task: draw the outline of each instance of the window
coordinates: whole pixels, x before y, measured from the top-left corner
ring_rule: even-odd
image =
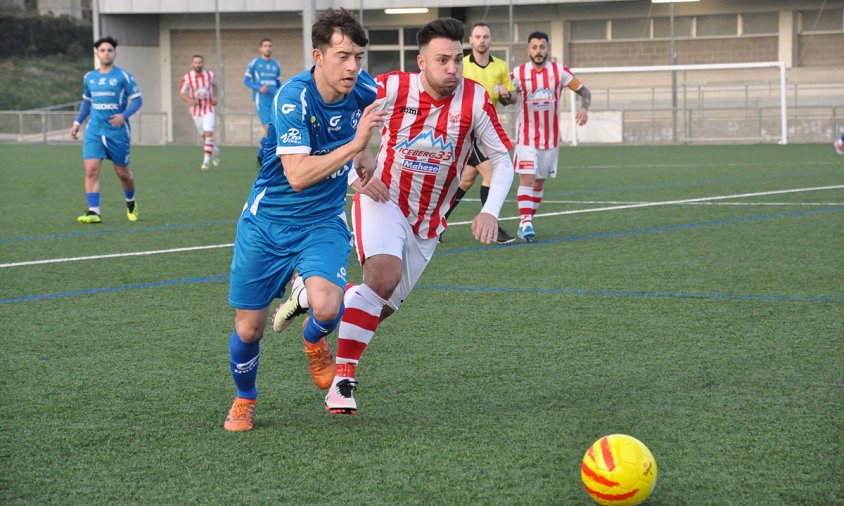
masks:
[[[650,38],[650,20],[646,18],[637,18],[633,19],[619,19],[611,21],[611,37],[613,40],[624,39],[646,39]]]
[[[801,12],[801,33],[824,32],[839,32],[844,31],[844,9],[826,9],[822,10],[813,10]]]
[[[415,60],[418,53],[416,38],[419,27],[406,27],[408,28],[374,29],[368,31],[368,36],[370,43],[367,54],[368,66],[367,71],[374,76],[383,73],[397,70],[414,72],[419,70]]]
[[[774,11],[769,13],[750,13],[741,15],[742,31],[742,35],[777,34],[779,27],[779,14]]]
[[[702,37],[709,36],[736,36],[738,32],[738,17],[732,13],[728,15],[717,15],[697,16],[696,25],[696,36]]]
[[[582,21],[574,21],[571,25],[571,39],[577,41],[607,40],[607,21],[603,20],[584,20]]]
[[[693,17],[674,17],[674,36],[677,38],[685,38],[692,37],[693,34],[692,30],[694,19]],[[654,38],[668,38],[671,36],[670,25],[670,18],[653,18],[653,34]]]

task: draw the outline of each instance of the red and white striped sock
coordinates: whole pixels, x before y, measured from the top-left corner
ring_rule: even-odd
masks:
[[[382,308],[388,303],[365,284],[348,288],[344,298],[345,310],[339,327],[336,360],[336,364],[357,364],[379,325]]]
[[[533,190],[533,208],[531,216],[535,215],[538,210],[544,194],[544,190]]]
[[[534,213],[533,188],[532,186],[527,186],[519,185],[517,191],[517,201],[522,224],[531,222]]]
[[[214,141],[213,137],[206,137],[204,143],[204,159],[207,163],[212,155],[214,147]]]

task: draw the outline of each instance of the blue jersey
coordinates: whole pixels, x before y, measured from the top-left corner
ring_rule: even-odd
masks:
[[[271,101],[277,91],[281,81],[281,68],[279,63],[273,59],[265,60],[261,57],[255,57],[249,64],[246,71],[245,76],[249,78],[253,84],[261,86],[268,86],[267,92],[262,94],[258,90],[253,88],[253,102],[257,102],[261,94],[260,99]]]
[[[86,135],[89,133],[99,135],[128,130],[128,119],[121,127],[113,127],[108,122],[112,115],[124,112],[130,100],[140,97],[141,93],[132,74],[114,65],[110,72],[102,73],[97,69],[88,72],[83,79],[83,99],[91,102],[91,113]]]
[[[354,138],[363,109],[375,101],[377,86],[371,75],[364,71],[360,72],[355,86],[345,100],[328,105],[322,100],[312,76],[312,70],[301,73],[286,82],[275,97],[262,165],[247,204],[252,214],[274,222],[295,225],[309,224],[338,216],[344,212],[348,173],[352,167],[351,161],[325,179],[299,192],[294,191],[286,178],[279,156],[286,154],[326,155]]]

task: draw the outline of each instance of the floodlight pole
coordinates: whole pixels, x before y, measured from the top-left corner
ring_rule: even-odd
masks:
[[[218,82],[218,108],[221,116],[225,122],[225,91],[224,68],[221,45],[219,0],[215,0],[215,47],[217,66]],[[221,141],[225,142],[225,123],[223,123],[223,128],[221,137]]]
[[[678,127],[677,122],[678,107],[677,96],[677,77],[676,70],[672,70],[671,75],[672,99],[672,142],[675,143],[677,142]],[[675,47],[674,13],[674,0],[670,0],[670,41],[671,63],[672,67],[677,65],[677,55]]]

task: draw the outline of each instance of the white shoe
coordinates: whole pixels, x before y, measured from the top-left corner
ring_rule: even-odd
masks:
[[[286,329],[298,315],[305,314],[309,309],[304,307],[299,303],[300,295],[305,288],[303,276],[297,276],[292,286],[290,298],[278,307],[273,317],[273,323],[272,328],[275,333],[279,333]]]
[[[219,148],[215,146],[213,149],[212,162],[213,167],[217,167],[221,164],[220,152]]]
[[[343,414],[354,415],[357,410],[353,392],[356,388],[358,383],[354,380],[355,364],[338,364],[336,367],[336,374],[332,384],[325,398],[325,410],[333,414]]]
[[[200,168],[202,171],[206,171],[210,169],[209,164],[207,161],[204,161],[201,166]]]

